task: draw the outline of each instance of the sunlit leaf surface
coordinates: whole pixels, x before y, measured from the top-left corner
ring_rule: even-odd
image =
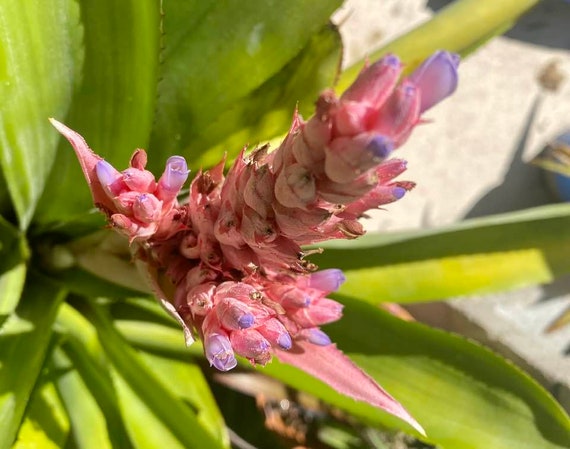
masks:
[[[555,277],[569,272],[568,255],[570,251],[570,206],[564,204],[537,208],[524,211],[468,221],[443,229],[390,234],[370,234],[355,242],[336,242],[329,245],[323,254],[313,258],[320,267],[342,267],[348,279],[342,288],[342,292],[369,302],[376,303],[384,301],[405,302],[436,300],[458,295],[488,293],[552,281]]]
[[[71,0],[56,0],[48,2],[40,0],[0,1],[0,166],[22,229],[28,227],[55,158],[58,139],[46,118],[53,115],[63,116],[68,110],[74,86],[78,81],[81,58],[81,31],[77,4]]]
[[[50,340],[51,328],[59,305],[64,296],[64,292],[50,283],[33,275],[31,282],[27,284],[17,310],[8,318],[0,330],[0,448],[10,448],[17,433],[27,404],[43,365]]]
[[[368,373],[400,401],[425,428],[429,440],[443,449],[477,449],[482,448],[505,449],[562,449],[570,445],[570,420],[556,401],[538,384],[511,364],[487,350],[465,339],[415,323],[400,320],[372,306],[347,297],[341,297],[346,306],[343,320],[324,328],[334,341]],[[392,426],[398,425],[394,418],[365,404],[346,399],[330,388],[294,368],[273,363],[264,370],[293,387],[310,392],[322,399],[353,413],[368,422]]]

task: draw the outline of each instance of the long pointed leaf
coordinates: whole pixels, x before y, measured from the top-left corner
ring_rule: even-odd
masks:
[[[50,339],[52,325],[59,305],[64,296],[64,292],[50,283],[36,276],[31,276],[27,284],[18,307],[0,330],[0,449],[10,448],[17,432],[30,396],[42,368]]]
[[[311,38],[303,50],[281,70],[256,89],[223,110],[209,123],[199,129],[192,141],[190,159],[196,159],[196,163],[209,166],[219,162],[221,153],[228,152],[230,157],[235,156],[247,144],[255,145],[283,134],[289,129],[293,112],[297,106],[300,114],[307,117],[313,115],[315,99],[322,90],[333,85],[339,72],[342,53],[342,47],[339,33],[332,25],[328,24]],[[194,149],[208,149],[204,154],[199,155]]]
[[[68,414],[72,427],[74,442],[78,449],[111,449],[113,445],[108,433],[105,416],[86,386],[79,373],[73,366],[71,361],[61,348],[56,348],[52,356],[54,367],[62,372],[56,379],[57,387]]]
[[[163,384],[169,379],[158,379],[142,364],[137,354],[119,335],[110,322],[96,306],[91,305],[89,316],[96,328],[102,345],[121,379],[128,384],[129,390],[122,390],[126,392],[132,390],[185,447],[192,448],[217,448],[222,447],[221,443],[213,438],[201,425],[192,411],[175,397],[170,392]]]
[[[69,419],[58,396],[50,377],[53,374],[47,370],[40,381],[42,384],[35,390],[31,401],[27,409],[26,417],[20,428],[18,435],[17,440],[12,449],[26,449],[35,447],[46,449],[64,448],[67,442],[69,433]]]
[[[368,235],[350,245],[340,242],[329,245],[324,254],[314,257],[314,261],[322,267],[339,267],[346,271],[347,279],[340,292],[374,303],[384,301],[407,302],[433,300],[459,295],[488,293],[551,281],[556,277],[569,272],[568,256],[570,252],[570,205],[563,204],[543,207],[481,219],[467,221],[442,229],[392,234]]]
[[[106,421],[106,433],[114,448],[128,449],[132,447],[119,409],[118,400],[109,371],[109,363],[106,359],[103,349],[99,343],[95,328],[79,312],[65,302],[60,308],[56,322],[64,337],[61,346],[64,352],[64,356],[69,359],[74,368],[81,378],[76,380],[76,373],[70,373],[71,378],[69,380],[72,389],[83,389],[83,385],[89,390],[86,394],[94,398]],[[72,417],[72,422],[83,419],[88,419],[85,414],[94,414],[96,424],[99,416],[90,404],[82,404],[79,417]],[[83,442],[85,436],[81,427],[74,427],[73,431],[77,444],[90,444],[90,440]],[[71,410],[72,403],[65,400],[65,394],[62,390],[62,396],[67,407]],[[61,390],[67,387],[59,382],[57,387]],[[58,363],[67,362],[62,358]],[[86,401],[90,402],[90,398],[86,397]],[[74,396],[70,391],[69,395]]]
[[[181,361],[147,353],[143,354],[143,358],[150,370],[156,374],[158,378],[168,378],[170,382],[168,386],[171,392],[191,404],[198,412],[198,419],[202,424],[215,438],[221,442],[224,447],[229,447],[229,439],[223,418],[202,372],[198,365],[192,364],[188,361]]]
[[[23,0],[18,2],[6,1],[0,3],[0,97],[2,101],[0,108],[0,166],[22,229],[27,228],[54,161],[58,138],[50,128],[47,118],[52,115],[65,115],[70,104],[73,87],[77,83],[81,64],[79,14],[75,0],[56,0],[48,2],[40,0]]]
[[[183,449],[186,447],[201,447],[199,446],[185,446],[177,439],[166,425],[158,418],[154,412],[136,393],[128,382],[113,369],[111,371],[114,384],[118,394],[123,414],[127,427],[135,448],[140,449],[153,449],[159,447],[164,447],[176,449]]]
[[[26,262],[29,256],[29,251],[25,239],[20,232],[0,216],[0,318],[8,315],[13,312],[19,301],[24,285],[26,273]]]
[[[262,0],[253,0],[246,2],[236,0],[210,1],[198,2],[164,2],[165,49],[161,75],[156,123],[153,129],[151,152],[159,151],[163,154],[183,153],[191,158],[206,149],[193,146],[194,139],[226,110],[255,90],[277,73],[304,48],[312,35],[318,32],[341,2],[337,0],[324,0],[309,3],[299,0],[292,0],[275,4]]]

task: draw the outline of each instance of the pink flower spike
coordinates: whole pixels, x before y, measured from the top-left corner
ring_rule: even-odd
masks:
[[[414,182],[395,180],[407,168],[403,160],[388,159],[421,120],[420,114],[455,90],[457,82],[457,57],[447,52],[438,52],[400,83],[402,63],[392,54],[364,68],[352,86],[339,99],[330,88],[319,95],[314,116],[306,122],[295,112],[289,134],[274,152],[264,146],[246,154],[244,149],[224,177],[225,158],[213,169],[200,171],[190,185],[188,197],[179,203],[176,198],[188,177],[188,166],[181,156],[170,157],[158,182],[146,168],[146,152],[136,149],[128,168],[120,172],[91,151],[81,136],[55,120],[51,122],[68,139],[75,150],[97,206],[105,213],[111,226],[128,238],[134,259],[163,306],[182,325],[187,345],[198,335],[202,338],[206,359],[217,369],[225,372],[237,366],[236,355],[246,357],[251,363],[266,365],[274,355],[329,384],[340,393],[371,404],[403,419],[423,434],[423,430],[404,408],[338,350],[319,326],[342,318],[342,305],[325,296],[344,283],[344,276],[339,269],[319,271],[309,257],[320,250],[303,250],[303,246],[338,238],[351,239],[366,233],[358,219],[369,210],[397,200],[414,187]]]
[[[408,423],[421,434],[425,436],[425,431],[421,426],[405,409],[398,401],[391,396],[334,345],[316,346],[306,342],[298,340],[294,346],[288,351],[275,350],[276,357],[281,361],[301,369],[324,382],[340,393],[375,406],[392,414]]]
[[[421,91],[421,101],[420,112],[424,112],[451,94],[455,91],[458,83],[458,77],[457,70],[460,59],[459,55],[445,51],[437,51],[416,69],[409,78]]]

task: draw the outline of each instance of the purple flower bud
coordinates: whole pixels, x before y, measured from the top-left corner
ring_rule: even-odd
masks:
[[[158,220],[161,212],[162,204],[154,195],[150,194],[141,194],[136,197],[133,203],[133,211],[135,218],[145,223],[150,223]]]
[[[251,327],[254,323],[255,319],[253,315],[248,313],[241,316],[237,321],[240,328],[243,329]]]
[[[244,329],[246,330],[233,331],[230,335],[230,341],[236,353],[251,360],[261,360],[266,359],[267,355],[269,355],[269,350],[271,346],[268,340],[264,338],[261,333],[254,329]]]
[[[164,186],[170,190],[178,191],[186,181],[189,173],[186,162],[184,158],[180,156],[172,156],[167,160],[166,167],[164,174],[165,178]]]
[[[142,192],[153,192],[156,187],[156,184],[154,176],[151,172],[145,170],[141,170],[134,168],[126,168],[122,173],[122,178],[127,187],[131,190]]]
[[[96,165],[96,174],[99,181],[106,191],[110,192],[109,186],[111,186],[115,181],[121,177],[121,173],[114,168],[111,164],[104,160],[99,160]]]
[[[343,273],[340,269],[326,269],[311,274],[309,284],[310,288],[317,289],[328,293],[333,292],[339,289],[346,279]]]
[[[172,156],[167,160],[166,167],[159,181],[159,198],[166,202],[174,199],[187,179],[189,172],[185,159],[180,156]]]
[[[219,300],[215,309],[221,324],[227,329],[232,329],[234,330],[250,328],[255,322],[255,318],[248,306],[242,302],[234,298],[225,297]]]
[[[204,340],[205,354],[211,365],[221,371],[228,371],[234,368],[237,364],[230,342],[227,336],[217,333],[213,333],[206,336]]]
[[[292,340],[290,335],[285,327],[278,319],[274,318],[270,318],[261,326],[257,329],[271,344],[279,346],[282,349],[287,350],[292,347]]]
[[[445,51],[437,51],[429,58],[422,63],[412,74],[409,79],[421,90],[421,101],[420,112],[423,112],[453,93],[457,87],[458,79],[457,69],[460,59],[459,55]]]
[[[397,56],[389,54],[366,68],[365,67],[355,81],[345,92],[341,98],[345,101],[365,101],[373,105],[377,108],[381,106],[390,95],[398,80],[403,66]]]
[[[402,187],[397,186],[392,188],[392,192],[393,200],[395,201],[400,199],[405,195],[406,191],[406,189]]]
[[[307,339],[311,343],[320,346],[327,346],[331,344],[331,340],[329,336],[319,329],[317,328],[313,328],[309,329],[304,329],[303,334]]]
[[[383,160],[387,158],[391,153],[394,149],[394,144],[392,140],[382,135],[375,135],[370,141],[367,146],[367,149],[373,154],[375,158]]]
[[[390,98],[378,113],[373,125],[375,133],[389,137],[394,143],[397,146],[401,145],[410,133],[413,128],[417,123],[420,114],[421,96],[421,90],[409,80],[404,80],[394,91]]]
[[[280,335],[277,340],[277,344],[282,348],[280,349],[289,350],[292,346],[292,341],[291,336],[287,333]]]

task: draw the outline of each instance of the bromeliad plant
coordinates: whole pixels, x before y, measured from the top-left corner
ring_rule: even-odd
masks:
[[[566,448],[570,438],[568,417],[550,396],[520,371],[476,344],[383,313],[375,304],[385,300],[412,301],[432,298],[434,288],[422,292],[422,276],[406,278],[404,290],[386,273],[404,269],[412,273],[422,262],[441,273],[438,259],[461,256],[464,267],[494,257],[494,284],[481,287],[455,271],[454,281],[438,286],[441,296],[519,285],[524,281],[545,282],[562,264],[547,273],[525,255],[530,246],[517,228],[562,226],[569,219],[567,210],[546,210],[428,235],[367,237],[363,244],[320,251],[310,246],[331,239],[351,239],[364,234],[358,219],[368,210],[402,198],[415,184],[395,178],[405,170],[405,162],[389,156],[405,141],[423,113],[456,89],[458,56],[446,51],[433,52],[440,45],[463,54],[506,25],[535,2],[457,2],[428,24],[380,52],[384,56],[355,75],[349,69],[338,81],[340,96],[325,88],[335,78],[340,44],[336,32],[325,23],[339,2],[284,2],[278,9],[263,2],[100,2],[58,0],[57,7],[25,2],[17,8],[0,2],[0,14],[10,25],[1,30],[8,69],[1,115],[2,210],[0,304],[0,447],[229,447],[229,432],[205,381],[214,371],[200,363],[202,356],[217,370],[248,372],[254,368],[343,411],[342,432],[319,441],[332,447],[372,446],[374,428],[400,428],[442,448]],[[209,166],[220,153],[246,141],[264,141],[282,132],[297,103],[307,117],[316,98],[316,112],[306,123],[296,111],[284,142],[272,152],[266,145],[239,153],[225,175],[226,158],[210,169],[200,170],[185,191],[190,167]],[[81,132],[104,158],[92,152],[82,136],[57,120],[51,121],[75,149],[94,202],[124,242],[102,227],[98,214],[88,213],[89,194],[65,144],[55,153],[55,134],[47,127],[46,116],[55,116]],[[242,397],[237,413],[231,411],[231,394],[227,391],[217,399],[228,423],[238,434],[251,436],[258,445],[274,447],[278,442],[249,434],[260,419],[246,418],[248,406]],[[41,36],[22,33],[22,22],[49,12],[54,17]],[[486,251],[478,236],[498,231],[511,230],[501,247]],[[563,246],[535,239],[529,249],[562,259]],[[147,285],[174,320],[142,295]],[[124,171],[126,152],[141,145],[150,151],[136,150]],[[169,155],[159,180],[151,173]],[[441,243],[429,258],[422,254],[435,241]],[[458,19],[478,17],[477,27]],[[500,269],[515,264],[518,270]]]

